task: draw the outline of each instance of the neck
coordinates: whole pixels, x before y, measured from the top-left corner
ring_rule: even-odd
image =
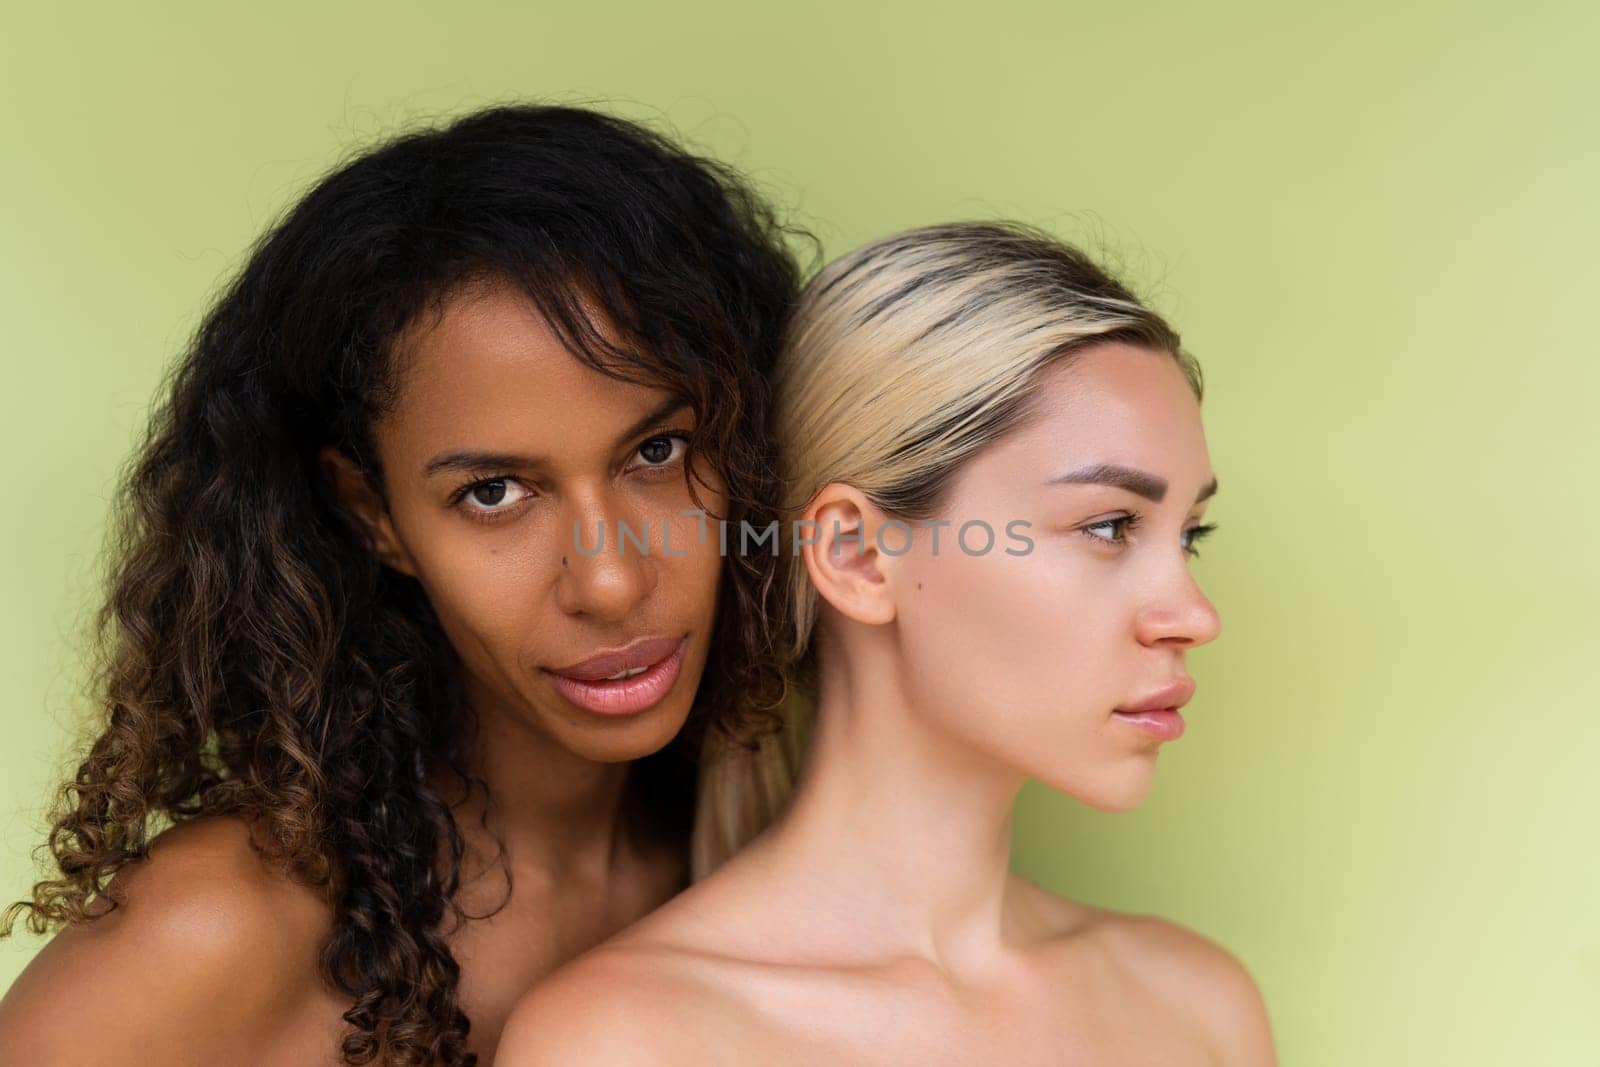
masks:
[[[816,722],[794,801],[762,849],[781,874],[813,898],[809,908],[838,906],[849,917],[851,953],[866,956],[917,954],[943,966],[973,964],[993,957],[1000,948],[1007,890],[1013,805],[1025,778],[928,722],[906,699],[891,636],[877,628],[854,633],[847,649],[842,642],[822,646]]]
[[[469,683],[466,696],[474,711],[476,730],[464,750],[468,769],[489,786],[488,807],[481,790],[472,790],[463,801],[460,781],[447,771],[436,777],[454,783],[441,794],[451,801],[458,824],[473,851],[492,861],[500,846],[484,837],[484,830],[503,843],[513,870],[545,875],[556,882],[574,877],[606,880],[626,861],[628,844],[624,799],[632,764],[597,762],[583,758],[531,727],[523,717]]]

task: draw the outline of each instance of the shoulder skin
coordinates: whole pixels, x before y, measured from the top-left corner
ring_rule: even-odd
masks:
[[[604,945],[567,964],[523,996],[508,1020],[494,1062],[494,1067],[560,1067],[580,1063],[588,1067],[686,1067],[706,1064],[712,1047],[727,1047],[740,1028],[732,1013],[719,1007],[717,998],[705,994],[685,963],[670,952]]]
[[[1113,954],[1126,970],[1206,1035],[1219,1062],[1235,1067],[1277,1067],[1267,1012],[1257,985],[1245,967],[1223,946],[1174,922],[1153,916],[1110,914],[1097,926]]]
[[[251,846],[245,824],[238,819],[210,818],[180,825],[157,837],[147,858],[123,868],[111,883],[121,906],[101,917],[63,929],[40,950],[0,1002],[0,1062],[36,1065],[175,1064],[225,1062],[242,1048],[260,1047],[317,986],[316,958],[332,918],[319,897],[270,869]]]

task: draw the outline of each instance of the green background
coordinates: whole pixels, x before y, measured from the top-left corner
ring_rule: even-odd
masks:
[[[6,501],[1,529],[0,888],[8,899],[27,889],[42,813],[81,714],[78,634],[93,605],[106,500],[161,374],[251,240],[327,166],[404,124],[527,95],[603,105],[662,125],[747,169],[835,253],[887,231],[953,217],[1010,216],[1045,225],[1111,258],[1178,326],[1208,372],[1207,427],[1222,491],[1210,512],[1221,528],[1195,567],[1224,617],[1224,636],[1190,661],[1201,684],[1184,741],[1165,750],[1154,794],[1136,813],[1103,816],[1030,786],[1017,819],[1017,868],[1056,890],[1104,905],[1171,916],[1230,946],[1262,985],[1285,1064],[1600,1064],[1600,773],[1596,536],[1595,315],[1600,23],[1591,5],[1331,5],[881,4],[441,5],[391,1],[381,4],[178,4],[8,9],[0,69],[6,103],[0,194]],[[0,986],[8,984],[37,945],[28,936],[0,945]]]

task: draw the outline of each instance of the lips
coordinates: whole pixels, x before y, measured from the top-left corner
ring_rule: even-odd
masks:
[[[1175,711],[1191,700],[1197,685],[1192,679],[1184,677],[1134,703],[1117,707],[1114,711],[1124,714],[1135,714],[1160,711]]]
[[[544,670],[554,688],[572,705],[595,715],[613,718],[635,715],[657,706],[673,689],[682,670],[686,637],[671,639],[652,639],[637,642],[620,650],[599,654],[560,670]]]
[[[565,667],[545,668],[551,673],[578,681],[592,682],[606,680],[622,672],[651,667],[670,656],[678,647],[682,637],[662,637],[637,640],[621,649],[606,651]]]
[[[1114,710],[1113,716],[1162,741],[1176,740],[1185,732],[1185,722],[1178,709],[1192,697],[1196,687],[1192,679],[1182,678],[1134,703]]]

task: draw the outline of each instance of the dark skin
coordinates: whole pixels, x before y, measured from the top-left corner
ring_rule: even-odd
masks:
[[[662,389],[619,381],[585,366],[566,351],[522,293],[493,282],[460,292],[398,341],[401,389],[394,408],[374,427],[389,505],[340,453],[324,450],[321,464],[384,564],[421,582],[463,664],[465,689],[480,726],[471,761],[495,798],[488,813],[476,795],[454,812],[467,844],[460,901],[469,916],[496,912],[448,934],[462,973],[459,1002],[472,1021],[468,1049],[492,1061],[505,1020],[519,996],[543,976],[659,906],[688,883],[687,863],[679,847],[638,842],[625,830],[621,805],[630,762],[666,746],[686,721],[709,649],[722,564],[714,539],[700,546],[683,467],[694,416]],[[348,1001],[321,983],[315,960],[332,924],[327,900],[263,863],[237,820],[214,817],[162,833],[147,859],[123,870],[112,886],[123,907],[90,925],[65,929],[40,951],[0,1004],[0,1061],[36,1064],[336,1064]],[[543,672],[643,638],[687,636],[681,672],[667,695],[646,711],[619,717],[600,716],[569,703]],[[595,528],[650,525],[650,551],[575,552],[574,520],[592,549]],[[430,461],[461,451],[521,456],[522,462],[429,471]],[[717,476],[697,466],[700,507],[719,512],[725,501]],[[671,557],[660,551],[663,521],[671,524]],[[441,771],[435,782],[446,797],[460,794]],[[498,856],[502,841],[512,877],[509,891]]]

